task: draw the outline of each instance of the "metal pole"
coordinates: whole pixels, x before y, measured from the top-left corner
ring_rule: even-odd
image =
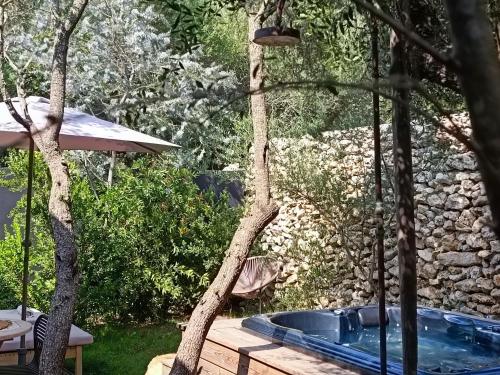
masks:
[[[410,90],[405,87],[396,87],[393,94],[398,100],[393,102],[393,145],[395,176],[396,216],[396,227],[398,251],[402,337],[403,361],[403,375],[416,375],[418,362],[417,317],[417,283],[416,260],[415,230],[411,134],[409,102],[410,98]],[[402,77],[408,77],[408,44],[405,37],[396,30],[391,37],[391,73],[395,83]],[[410,7],[409,0],[398,0],[399,19],[404,23],[405,27],[410,28]]]
[[[377,255],[378,283],[379,328],[380,327],[379,335],[380,375],[387,375],[386,327],[386,311],[385,288],[384,237],[384,215],[382,189],[381,145],[380,122],[380,97],[378,92],[379,72],[379,46],[378,42],[379,34],[377,19],[371,14],[371,42],[372,64],[372,77],[375,90],[373,92],[373,118],[374,152],[375,187],[376,203],[375,213],[376,221]]]
[[[30,238],[31,228],[31,213],[33,189],[34,165],[34,143],[32,138],[30,138],[28,168],[28,176],[27,197],[26,214],[25,235],[23,243],[24,247],[23,277],[22,296],[22,304],[21,319],[25,321],[27,316],[28,287],[29,279],[29,254],[31,242]],[[18,356],[18,364],[24,366],[26,363],[26,345],[25,336],[23,335],[20,339],[20,346]]]

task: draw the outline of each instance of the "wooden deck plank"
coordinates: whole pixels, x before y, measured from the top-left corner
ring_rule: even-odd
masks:
[[[198,375],[235,375],[235,374],[224,369],[212,363],[201,358],[199,362],[198,369]],[[163,370],[161,373],[161,375],[168,375],[172,367],[175,358],[171,358],[163,361]],[[157,373],[153,371],[155,369],[151,369],[150,374]],[[145,374],[148,375],[149,373]]]
[[[267,338],[259,336],[241,327],[241,319],[215,320],[207,337],[202,358],[232,372],[239,368],[240,360],[244,367],[253,364],[246,372],[236,372],[241,374],[258,375],[266,374],[273,375],[289,374],[294,375],[302,375],[306,374],[315,375],[359,375],[361,372],[330,360],[323,359],[273,342]],[[231,350],[236,354],[230,354]],[[221,347],[227,348],[222,351]]]
[[[201,370],[200,374],[205,375],[235,375],[235,373],[225,370],[227,369],[222,368],[217,365],[210,362],[202,358],[200,360],[198,368]]]
[[[273,368],[268,364],[264,364],[244,354],[210,341],[206,341],[202,351],[202,358],[213,363],[214,363],[233,374],[258,375],[283,375],[283,372]]]

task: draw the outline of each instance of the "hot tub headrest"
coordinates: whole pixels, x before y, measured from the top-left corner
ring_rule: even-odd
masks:
[[[379,317],[378,306],[370,306],[368,307],[364,307],[358,310],[358,316],[360,324],[364,327],[369,327],[378,326],[379,324]],[[387,325],[388,320],[388,316],[386,311],[385,316],[385,321]]]

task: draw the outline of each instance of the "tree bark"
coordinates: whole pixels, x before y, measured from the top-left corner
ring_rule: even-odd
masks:
[[[483,181],[489,201],[493,222],[493,228],[496,234],[500,239],[500,112],[498,107],[500,102],[500,67],[494,38],[486,10],[486,2],[482,0],[446,0],[450,22],[454,55],[460,68],[459,73],[460,83],[464,93],[471,120],[473,140]]]
[[[500,13],[499,0],[489,0],[489,11],[491,27],[493,28],[494,37],[497,53],[497,57],[500,61]]]
[[[36,134],[33,138],[48,165],[52,181],[51,192],[49,202],[49,211],[56,248],[55,260],[56,272],[56,284],[51,306],[46,336],[40,360],[40,375],[61,375],[77,296],[78,285],[77,250],[71,212],[70,187],[70,179],[68,167],[64,160],[59,145],[59,133],[63,122],[66,88],[67,66],[67,57],[70,38],[86,7],[88,0],[74,0],[66,19],[60,23],[56,33],[52,66],[49,113],[45,130]]]
[[[403,370],[405,375],[416,375],[417,369],[417,277],[416,268],[416,253],[414,215],[413,182],[411,134],[409,105],[410,93],[407,88],[396,88],[393,95],[400,100],[393,102],[393,148],[395,175],[396,221],[399,269],[400,297],[402,329],[403,363]],[[391,35],[391,77],[397,85],[398,79],[405,79],[408,75],[408,44],[405,37],[397,31],[393,31]],[[403,24],[411,30],[409,15],[409,0],[398,0],[398,15]]]
[[[254,133],[254,165],[255,199],[248,213],[242,220],[234,236],[218,274],[196,307],[192,314],[180,345],[170,375],[193,375],[197,373],[197,368],[204,341],[212,323],[225,304],[241,272],[255,239],[268,224],[278,215],[279,207],[271,200],[269,175],[268,144],[268,130],[265,97],[264,92],[254,92],[251,97],[251,108]],[[263,88],[264,83],[263,70],[263,48],[252,42],[254,31],[262,25],[260,12],[249,16],[249,35],[250,87],[251,91]]]
[[[380,94],[378,93],[380,76],[379,57],[379,28],[378,21],[374,15],[370,14],[371,48],[372,72],[373,85],[375,90],[372,94],[373,120],[374,160],[375,193],[376,205],[374,215],[376,222],[376,253],[373,264],[377,264],[378,285],[379,323],[379,345],[380,375],[387,375],[387,337],[385,321],[386,304],[385,283],[385,277],[384,214],[384,206],[382,184],[382,162],[381,147],[380,116]],[[369,279],[373,280],[373,276]]]

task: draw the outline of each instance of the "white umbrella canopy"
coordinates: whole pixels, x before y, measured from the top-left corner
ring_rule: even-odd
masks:
[[[180,146],[119,125],[82,112],[72,108],[65,108],[64,118],[59,137],[60,149],[71,150],[115,151],[122,152],[140,152],[157,153]],[[27,130],[15,121],[4,102],[0,104],[0,148],[29,148],[30,141]],[[28,108],[29,113],[38,131],[43,131],[46,125],[49,108],[49,100],[44,98],[32,96],[27,98]],[[12,99],[13,103],[17,110],[22,113],[18,99]]]
[[[180,147],[174,144],[95,117],[72,108],[65,108],[63,121],[59,136],[59,144],[62,150],[79,150],[133,152],[158,153],[170,149]],[[29,159],[25,239],[23,242],[24,250],[22,306],[21,315],[23,320],[26,320],[27,299],[28,299],[27,285],[29,281],[29,253],[30,241],[27,240],[30,234],[32,187],[33,173],[33,148],[30,149],[30,137],[28,131],[13,118],[4,102],[0,102],[0,148],[22,148],[29,149]],[[33,96],[26,99],[29,113],[37,132],[43,132],[46,126],[50,103],[48,99]],[[19,363],[25,364],[26,356],[24,335],[20,343]],[[13,104],[19,113],[23,113],[18,99],[12,99]]]

